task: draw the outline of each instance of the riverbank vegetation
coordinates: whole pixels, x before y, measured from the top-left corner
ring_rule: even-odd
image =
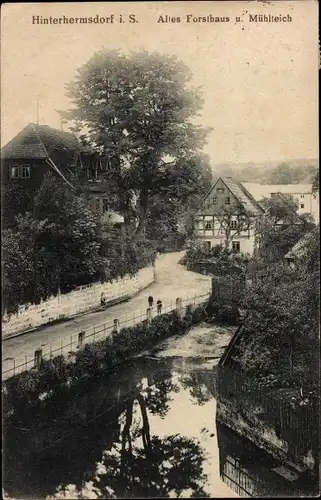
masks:
[[[155,346],[159,341],[174,335],[186,333],[193,324],[197,324],[206,319],[207,315],[205,305],[200,305],[194,311],[188,308],[183,318],[178,315],[176,311],[156,317],[152,320],[150,324],[146,321],[132,327],[122,329],[119,333],[100,341],[90,344],[86,344],[84,348],[76,352],[70,353],[70,357],[59,356],[49,360],[43,360],[39,370],[33,369],[14,376],[4,382],[4,414],[17,411],[21,408],[27,409],[41,406],[42,400],[68,390],[73,385],[78,381],[101,375],[112,370],[117,365],[148,348]]]

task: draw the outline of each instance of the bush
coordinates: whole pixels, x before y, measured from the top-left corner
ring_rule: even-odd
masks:
[[[43,362],[39,370],[32,370],[13,376],[4,382],[4,409],[7,415],[12,409],[16,413],[27,408],[36,407],[41,403],[39,397],[45,393],[52,397],[69,388],[70,384],[75,383],[82,378],[88,378],[99,375],[112,369],[117,364],[140,352],[145,349],[153,346],[159,341],[173,335],[186,333],[192,325],[206,319],[206,311],[204,306],[199,306],[192,312],[190,307],[184,318],[180,318],[176,311],[155,317],[149,325],[146,321],[132,327],[122,329],[119,333],[100,341],[90,344],[86,344],[83,349],[74,354],[74,361],[63,356],[59,356],[50,360]]]

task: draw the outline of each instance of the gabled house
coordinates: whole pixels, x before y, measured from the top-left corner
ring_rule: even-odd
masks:
[[[257,222],[265,212],[260,205],[244,187],[240,182],[235,181],[229,177],[222,177],[217,180],[205,196],[203,200],[202,205],[195,215],[196,225],[196,233],[199,239],[209,248],[219,244],[238,253],[242,253],[252,255],[256,247],[256,226]]]
[[[81,175],[81,193],[90,209],[100,218],[108,212],[110,221],[115,219],[114,208],[114,197],[110,195],[110,183],[102,182],[100,176],[108,166],[108,159],[102,157],[87,147],[82,146],[76,136],[71,133],[58,130],[45,125],[41,125],[30,123],[1,149],[1,184],[3,193],[10,187],[9,196],[14,195],[15,189],[23,192],[29,200],[33,199],[45,176],[50,173],[60,178],[73,190],[77,184],[77,180]],[[16,211],[24,212],[24,207],[17,206]],[[116,216],[119,224],[121,216]],[[12,217],[18,214],[12,213]]]
[[[33,190],[40,187],[46,173],[51,172],[63,179],[71,187],[71,179],[77,168],[81,163],[81,149],[79,141],[73,134],[57,130],[47,126],[30,123],[1,149],[1,174],[3,186],[20,184],[27,190]]]

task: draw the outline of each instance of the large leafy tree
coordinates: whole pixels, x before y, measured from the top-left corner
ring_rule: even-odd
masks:
[[[293,200],[280,195],[272,198],[265,198],[260,202],[265,211],[265,216],[261,219],[257,229],[257,236],[260,248],[260,255],[265,261],[272,262],[276,262],[285,256],[285,255],[303,235],[315,227],[312,217],[308,214],[297,214],[298,204]]]
[[[90,211],[86,209],[83,200],[68,190],[64,184],[55,178],[48,176],[44,180],[34,201],[33,211],[17,217],[15,230],[7,229],[3,234],[3,272],[5,291],[5,306],[14,311],[18,304],[37,301],[57,293],[59,289],[63,292],[67,291],[76,286],[92,282],[102,277],[109,278],[109,261],[102,256],[99,226]]]
[[[102,50],[94,55],[86,64],[79,69],[75,80],[67,86],[69,96],[75,108],[61,114],[65,119],[73,121],[75,131],[83,134],[79,136],[97,149],[108,164],[110,175],[117,184],[119,196],[124,214],[138,220],[135,235],[139,237],[143,232],[148,210],[153,197],[175,186],[175,190],[171,194],[178,199],[181,193],[181,189],[194,182],[195,156],[204,143],[207,134],[206,130],[191,123],[190,119],[194,117],[202,104],[200,93],[189,85],[191,75],[187,67],[175,57],[142,51],[128,56],[115,51]]]

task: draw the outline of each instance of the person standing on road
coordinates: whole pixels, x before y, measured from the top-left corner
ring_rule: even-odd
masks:
[[[158,298],[157,305],[157,314],[161,314],[162,308],[162,301],[159,299]]]
[[[149,308],[152,308],[153,306],[154,300],[152,296],[149,296],[148,299]]]
[[[103,308],[106,304],[106,299],[104,293],[102,293],[101,296],[101,305]]]

